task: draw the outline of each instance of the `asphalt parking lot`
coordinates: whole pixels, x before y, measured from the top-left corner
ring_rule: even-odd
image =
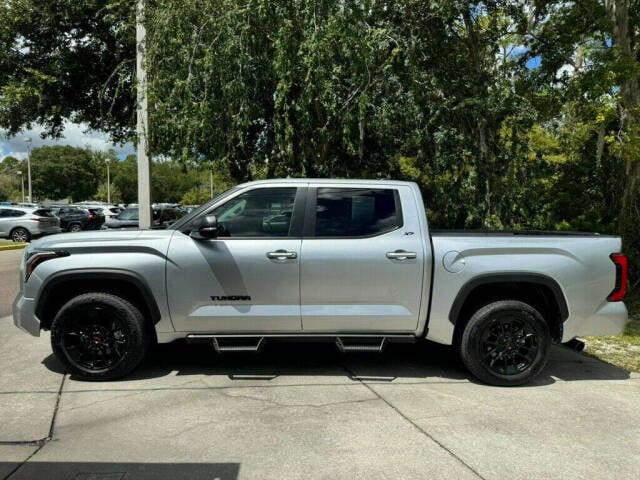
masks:
[[[21,333],[6,316],[0,320],[0,478],[23,479],[178,479],[386,478],[403,479],[563,479],[588,478],[625,479],[640,478],[640,377],[564,348],[555,348],[548,366],[535,384],[519,388],[496,388],[475,383],[468,378],[451,349],[431,344],[392,345],[382,355],[364,354],[340,355],[331,345],[270,344],[261,355],[239,354],[216,355],[209,346],[177,344],[159,347],[134,375],[120,382],[85,383],[68,376],[50,353],[48,333],[37,339]],[[17,284],[17,267],[21,252],[0,252],[0,287],[4,304]]]

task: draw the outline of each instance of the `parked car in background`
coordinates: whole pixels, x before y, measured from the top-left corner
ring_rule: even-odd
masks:
[[[49,234],[58,233],[61,231],[59,219],[54,215],[50,209],[44,208],[36,208],[16,206],[9,207],[0,207],[0,238],[9,238],[15,242],[27,242],[36,237]]]
[[[111,205],[107,205],[102,207],[102,210],[106,219],[112,219],[114,218],[122,212],[125,209],[120,207]]]
[[[76,232],[83,230],[94,230],[99,229],[105,220],[104,216],[101,209],[84,208],[73,205],[65,205],[63,206],[53,206],[51,209],[52,213],[60,219],[60,226],[63,231]]]
[[[63,231],[76,232],[89,229],[89,212],[76,206],[52,206],[51,211],[60,221],[60,226]]]
[[[106,219],[103,208],[92,208],[90,207],[85,210],[89,212],[89,229],[95,230],[100,228],[104,223]]]
[[[185,214],[190,213],[194,210],[200,206],[198,205],[182,205],[181,207],[185,212]]]
[[[104,230],[111,229],[133,229],[138,228],[139,222],[139,212],[137,207],[132,208],[127,208],[123,210],[120,214],[113,218],[105,221],[101,228]]]
[[[125,209],[116,205],[96,202],[85,201],[74,204],[82,208],[91,209],[101,209],[106,221],[116,217],[120,213]]]
[[[184,215],[186,212],[177,206],[155,205],[153,207],[152,228],[157,229],[161,229],[166,228]],[[135,229],[139,228],[139,212],[138,207],[131,207],[126,209],[113,219],[106,221],[102,226],[102,230],[115,229]]]

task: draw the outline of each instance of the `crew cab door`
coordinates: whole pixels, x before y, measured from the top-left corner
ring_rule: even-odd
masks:
[[[297,332],[301,331],[299,283],[299,266],[301,250],[301,235],[306,185],[253,186],[239,191],[200,215],[215,215],[218,221],[218,237],[211,239],[197,239],[187,234],[187,229],[176,231],[169,246],[167,266],[167,294],[172,321],[177,331],[226,333],[243,332]]]
[[[423,289],[423,277],[425,265],[425,254],[421,231],[412,190],[405,186],[383,186],[344,187],[337,185],[309,189],[302,253],[301,276],[301,311],[304,332],[413,332],[417,327]]]

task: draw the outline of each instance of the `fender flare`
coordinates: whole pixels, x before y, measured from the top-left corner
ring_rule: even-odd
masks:
[[[145,279],[136,273],[128,270],[112,269],[75,269],[58,272],[48,277],[44,282],[40,288],[40,294],[36,301],[36,308],[35,313],[38,318],[42,318],[42,311],[44,307],[49,301],[51,292],[53,292],[56,286],[67,282],[90,281],[110,281],[114,280],[129,283],[139,292],[151,317],[153,324],[157,324],[161,318],[160,310],[148,284]]]
[[[562,323],[569,317],[569,312],[565,296],[560,286],[557,281],[550,277],[542,274],[532,273],[498,273],[494,274],[481,275],[470,280],[461,288],[453,303],[449,313],[449,321],[455,325],[457,319],[466,301],[473,290],[480,286],[497,283],[527,283],[541,285],[548,288],[552,293],[559,309]]]

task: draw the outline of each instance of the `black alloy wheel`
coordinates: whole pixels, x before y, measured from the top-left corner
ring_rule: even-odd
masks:
[[[464,327],[458,346],[462,361],[472,374],[478,379],[491,385],[506,386],[513,386],[525,384],[539,374],[546,364],[551,343],[549,326],[538,310],[526,303],[514,300],[501,300],[483,306],[474,313]]]
[[[148,348],[150,335],[145,331],[144,318],[136,307],[125,299],[111,294],[101,293],[87,293],[72,298],[61,308],[53,322],[51,330],[52,349],[60,361],[74,374],[86,380],[109,380],[119,378],[127,374],[137,367],[144,357]]]
[[[531,366],[535,360],[539,346],[536,333],[532,327],[517,317],[508,313],[498,315],[488,322],[481,335],[483,362],[488,369],[500,375],[513,375],[521,373]]]

